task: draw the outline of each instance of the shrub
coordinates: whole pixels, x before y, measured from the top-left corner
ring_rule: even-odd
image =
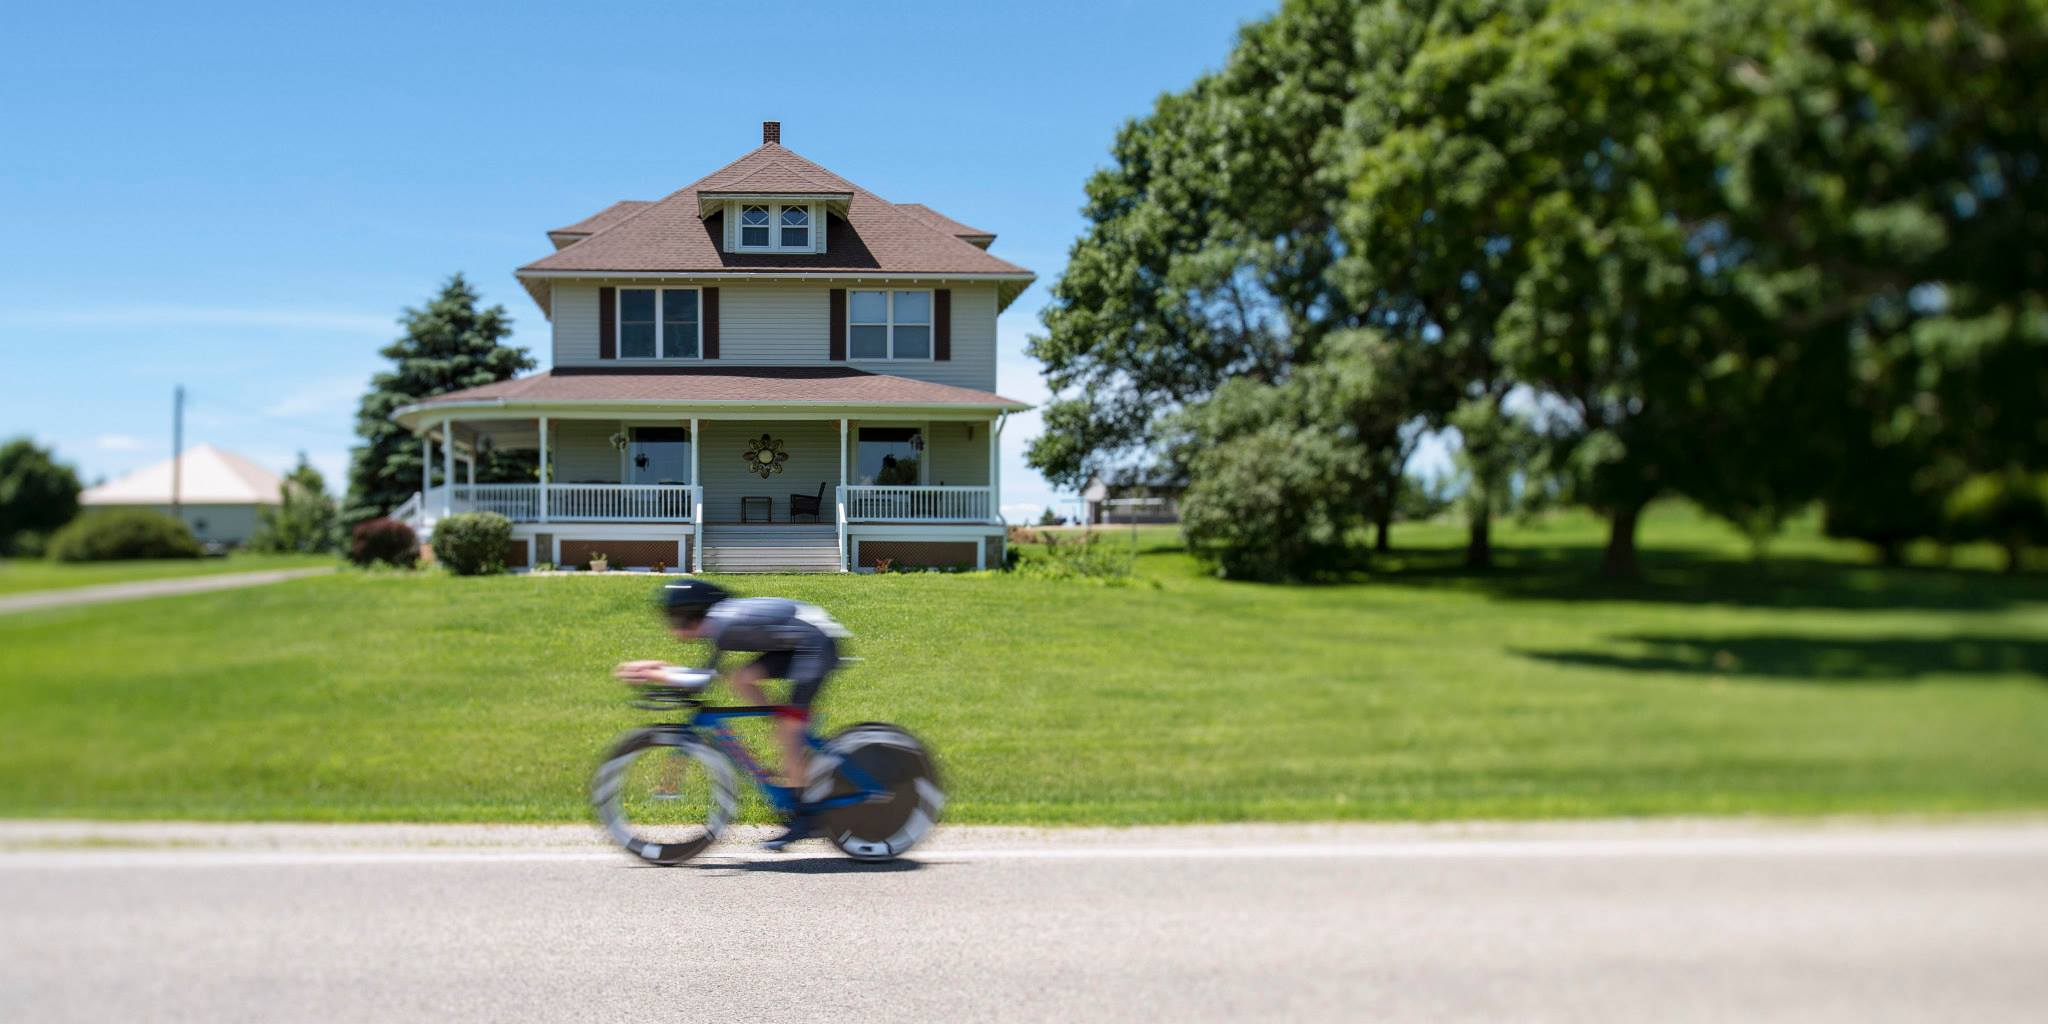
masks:
[[[505,568],[504,556],[511,539],[512,524],[508,518],[496,512],[471,512],[446,516],[435,524],[433,545],[436,560],[458,575],[482,575],[502,572]]]
[[[180,520],[159,512],[141,509],[118,509],[86,514],[67,525],[49,539],[48,558],[68,562],[171,558],[197,558],[203,554],[202,547],[188,526]]]
[[[1044,548],[1036,556],[1018,560],[1018,569],[1023,575],[1052,579],[1089,579],[1111,581],[1127,580],[1132,576],[1135,565],[1135,550],[1128,540],[1090,533],[1062,541],[1057,534],[1043,534]]]
[[[350,558],[355,564],[364,565],[381,562],[395,566],[409,568],[415,564],[419,555],[419,545],[415,532],[405,523],[389,518],[377,518],[362,522],[353,529],[351,537]]]

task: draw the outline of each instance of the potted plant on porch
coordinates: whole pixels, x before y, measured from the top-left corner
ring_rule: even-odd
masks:
[[[600,573],[608,571],[608,556],[604,553],[593,552],[589,561],[591,571]]]

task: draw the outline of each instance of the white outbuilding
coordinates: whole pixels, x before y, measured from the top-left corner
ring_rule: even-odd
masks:
[[[234,545],[245,543],[257,528],[259,508],[280,506],[282,478],[243,456],[203,443],[187,451],[176,461],[179,513],[203,543]],[[169,459],[84,491],[78,500],[87,509],[138,507],[170,514],[172,506],[173,460]]]

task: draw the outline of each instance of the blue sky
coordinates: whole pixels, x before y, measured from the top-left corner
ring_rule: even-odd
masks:
[[[352,437],[353,410],[401,307],[423,301],[447,275],[460,270],[516,319],[515,340],[546,360],[547,322],[512,278],[512,269],[551,250],[543,233],[622,198],[657,198],[752,147],[763,119],[781,119],[786,144],[890,200],[921,202],[1000,235],[993,251],[1038,272],[1041,279],[999,321],[1002,392],[1037,403],[1046,393],[1023,347],[1080,224],[1081,187],[1123,121],[1225,58],[1239,23],[1268,14],[1274,3],[1077,4],[829,4],[465,5],[19,5],[0,41],[0,325],[0,437],[26,433],[54,446],[91,482],[168,456],[171,387],[188,386],[187,443],[210,441],[282,469],[303,449],[338,487]],[[1038,419],[1028,414],[1006,432],[1004,503],[1014,517],[1055,497],[1021,459]]]

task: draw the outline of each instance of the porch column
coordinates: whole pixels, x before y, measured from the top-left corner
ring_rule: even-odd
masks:
[[[689,421],[690,441],[690,457],[689,478],[691,486],[691,517],[694,531],[690,540],[692,571],[701,573],[703,564],[703,546],[705,534],[703,519],[702,483],[699,473],[699,453],[702,443],[698,418],[693,416]]]
[[[989,424],[990,428],[988,432],[989,442],[989,516],[992,521],[1002,522],[1000,507],[1000,436],[1005,417],[999,416]]]
[[[422,430],[422,477],[420,494],[422,520],[426,515],[426,506],[432,487],[433,440],[430,427]]]
[[[442,516],[452,514],[452,489],[455,478],[454,467],[454,448],[452,432],[452,420],[444,420],[442,425],[443,497]]]
[[[837,482],[835,489],[835,520],[837,525],[840,572],[849,571],[849,562],[844,488],[847,477],[848,420],[842,417],[839,422],[840,429]]]
[[[541,523],[549,522],[549,467],[548,418],[538,417],[539,455],[538,463],[539,474],[538,518]]]
[[[476,455],[473,450],[470,455],[465,459],[465,473],[467,485],[472,488],[472,495],[475,484],[476,462]]]

